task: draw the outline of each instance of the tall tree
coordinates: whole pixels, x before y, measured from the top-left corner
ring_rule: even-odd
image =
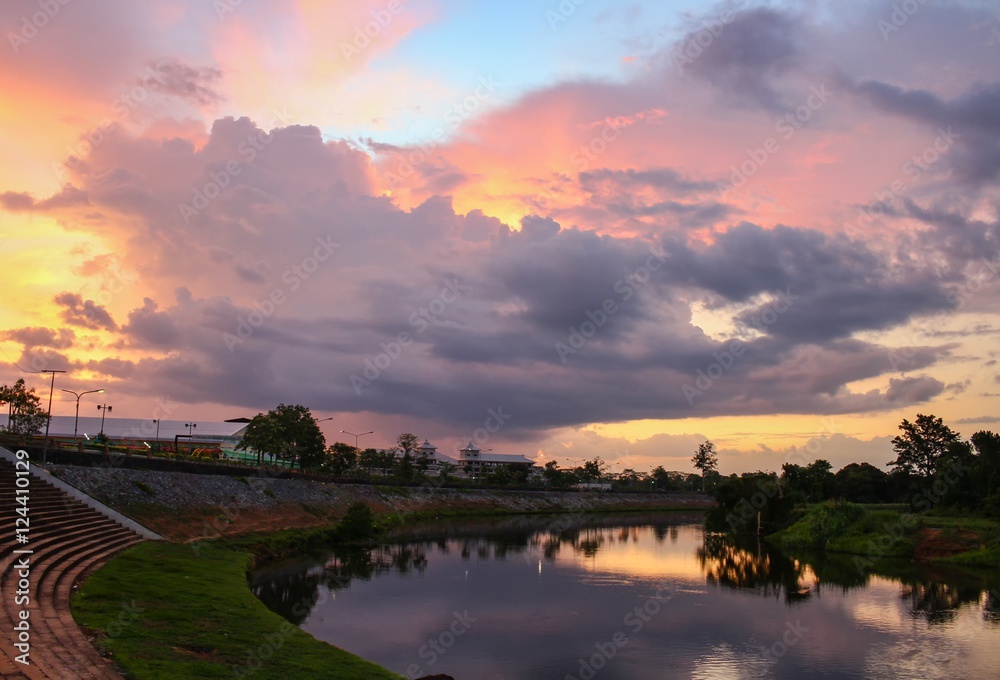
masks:
[[[908,475],[915,476],[923,480],[931,480],[938,470],[939,464],[948,453],[950,447],[960,441],[960,436],[943,423],[942,419],[930,415],[918,414],[914,423],[904,419],[898,428],[904,433],[895,437],[891,442],[898,457],[887,465]]]
[[[585,481],[599,481],[603,478],[607,471],[607,464],[599,457],[595,457],[594,459],[586,461],[582,467],[578,469],[578,476]]]
[[[257,451],[259,462],[265,452],[284,460],[297,461],[301,468],[315,467],[323,463],[325,456],[325,438],[309,409],[303,406],[279,404],[279,406],[265,414],[256,415],[247,426],[244,436],[237,448],[243,450]]]
[[[18,379],[13,386],[0,385],[0,406],[7,403],[8,409],[8,423],[5,431],[16,434],[33,435],[40,434],[46,422],[47,414],[41,406],[41,400],[35,393],[34,388],[26,389],[25,379]]]
[[[652,470],[651,475],[654,485],[654,490],[662,492],[665,492],[669,490],[671,486],[671,478],[668,472],[661,466],[658,466]]]
[[[411,433],[401,433],[397,439],[397,445],[403,450],[404,454],[412,454],[419,444],[419,438],[415,435]]]
[[[695,468],[701,471],[703,482],[702,487],[705,488],[704,482],[713,474],[717,471],[717,467],[718,461],[714,443],[710,441],[706,441],[700,445],[692,458],[692,462]]]
[[[838,497],[851,502],[860,503],[870,503],[887,502],[894,499],[891,496],[891,481],[889,475],[884,471],[866,462],[849,464],[836,473],[835,478],[836,493]]]
[[[971,436],[971,442],[978,456],[976,476],[982,489],[982,496],[987,497],[1000,493],[1000,435],[989,431],[980,431]],[[1000,497],[993,501],[1000,504]]]
[[[358,452],[354,446],[340,442],[336,442],[327,449],[327,458],[325,466],[333,475],[342,475],[357,465],[358,461]]]

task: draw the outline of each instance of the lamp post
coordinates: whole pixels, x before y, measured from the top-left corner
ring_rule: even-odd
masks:
[[[193,437],[192,436],[192,429],[197,427],[197,424],[192,422],[193,423],[186,423],[185,425],[189,430],[189,438]]]
[[[104,389],[90,390],[77,393],[77,392],[71,390],[63,389],[61,391],[73,394],[76,398],[76,405],[74,427],[74,444],[76,444],[77,440],[80,400],[82,396],[92,393],[103,393]]]
[[[67,370],[63,370],[43,369],[41,373],[51,373],[50,392],[47,416],[45,437],[43,445],[43,464],[46,463],[49,433],[51,418],[51,409],[54,386],[54,380],[57,373],[63,373]]]
[[[108,405],[106,404],[96,406],[98,410],[102,411],[102,421],[101,426],[100,435],[104,436],[104,425],[106,413],[112,411],[113,407]]]
[[[374,431],[370,431],[358,434],[351,433],[345,430],[342,430],[339,432],[347,434],[351,436],[355,436],[355,446],[356,452],[358,449],[358,443],[359,437],[374,433]]]
[[[153,421],[156,425],[156,435],[155,437],[156,449],[158,452],[159,446],[159,435],[160,419],[153,419]]]

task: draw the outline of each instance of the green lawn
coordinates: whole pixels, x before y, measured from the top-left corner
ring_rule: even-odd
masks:
[[[767,538],[777,544],[792,549],[807,549],[861,555],[871,558],[893,557],[911,559],[927,532],[936,533],[944,541],[960,540],[966,551],[951,556],[933,558],[937,561],[966,566],[1000,568],[1000,521],[981,517],[926,515],[908,513],[896,507],[883,505],[860,505],[830,502],[810,506],[790,527]]]
[[[339,680],[398,680],[402,677],[309,635],[266,608],[249,590],[247,576],[251,553],[209,544],[199,544],[197,555],[190,545],[147,541],[118,556],[90,577],[71,601],[76,622],[92,631],[101,631],[95,643],[108,651],[129,677],[138,680],[206,678],[252,678],[262,680],[291,680],[299,678],[335,678]]]

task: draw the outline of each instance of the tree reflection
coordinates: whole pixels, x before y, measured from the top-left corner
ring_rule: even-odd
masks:
[[[811,572],[805,564],[789,558],[767,545],[760,543],[747,544],[727,535],[717,534],[706,534],[702,548],[698,549],[696,555],[709,583],[740,590],[756,590],[759,594],[778,597],[783,594],[787,602],[800,601],[812,593]]]
[[[301,562],[270,565],[257,571],[250,580],[250,589],[269,609],[279,614],[295,625],[299,625],[304,622],[320,597],[319,590],[321,586],[329,591],[337,591],[348,587],[353,579],[370,580],[375,576],[393,571],[405,574],[415,571],[421,573],[427,568],[426,552],[419,546],[407,544],[380,546],[374,549],[360,548],[340,549],[324,560],[314,558]]]
[[[982,592],[979,588],[970,587],[936,581],[915,582],[902,585],[902,598],[910,603],[912,617],[925,619],[931,624],[946,623],[953,621],[962,605],[977,603],[980,599]]]
[[[985,593],[984,601],[983,616],[985,620],[995,625],[1000,626],[1000,588],[993,588]]]
[[[1000,591],[987,592],[987,585],[981,578],[962,572],[920,564],[905,560],[885,558],[873,561],[861,556],[833,553],[806,553],[795,551],[794,559],[783,557],[773,547],[763,551],[764,558],[755,561],[752,569],[742,565],[749,559],[744,556],[737,558],[725,557],[721,560],[723,575],[728,580],[737,582],[758,580],[765,582],[791,584],[790,577],[805,567],[814,575],[813,592],[820,593],[822,586],[834,586],[846,591],[866,587],[874,576],[899,583],[901,599],[908,603],[911,617],[922,619],[933,625],[953,621],[963,606],[982,607],[984,620],[1000,624]],[[765,576],[759,573],[775,567],[789,573],[787,577]],[[706,536],[706,552],[713,554],[720,552],[719,548],[708,551],[710,537]],[[706,570],[710,581],[719,576]],[[795,569],[788,572],[788,563],[795,565]]]

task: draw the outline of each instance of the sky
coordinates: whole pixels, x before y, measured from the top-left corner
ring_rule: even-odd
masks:
[[[0,383],[22,378],[48,399],[48,369],[59,369],[52,413],[71,416],[76,399],[60,390],[97,390],[122,418],[222,421],[296,402],[312,408],[330,442],[373,429],[362,444],[387,447],[405,430],[452,452],[465,443],[568,465],[599,455],[616,469],[689,469],[698,443],[714,441],[725,474],[814,461],[888,463],[900,420],[931,412],[965,436],[1000,424],[1000,228],[1000,8],[994,2],[613,2],[609,0],[485,3],[467,1],[171,0],[11,0],[0,5],[0,247],[6,288],[0,302]]]

